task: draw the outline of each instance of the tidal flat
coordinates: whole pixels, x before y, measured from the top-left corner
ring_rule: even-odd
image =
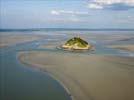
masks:
[[[11,34],[12,33],[9,34],[5,33],[1,33],[0,36],[0,48],[7,47],[9,46],[18,44],[32,41],[40,39],[44,38],[43,37],[42,35],[36,35],[22,34],[13,34],[15,33]]]
[[[2,45],[1,51],[3,62],[2,68],[6,68],[6,63],[10,69],[14,66],[19,68],[23,65],[31,70],[37,69],[39,73],[46,73],[54,79],[59,82],[62,88],[63,86],[69,96],[74,100],[133,100],[134,98],[134,59],[134,53],[129,51],[128,49],[122,50],[114,48],[108,46],[119,45],[117,46],[128,45],[133,46],[134,42],[134,36],[133,32],[129,34],[120,32],[115,33],[111,33],[105,32],[106,33],[84,32],[66,31],[64,32],[52,32],[48,33],[43,31],[44,32],[35,32],[36,34],[32,32],[29,34],[2,34],[0,43],[2,44],[6,43],[8,48],[4,48]],[[83,39],[95,46],[95,51],[91,52],[85,51],[87,52],[74,52],[66,51],[56,48],[65,42],[69,39],[76,36],[80,36]],[[10,65],[12,62],[12,60],[8,60],[7,56],[14,57],[14,61],[15,65]],[[18,90],[21,87],[17,87]],[[39,98],[39,92],[37,96]],[[46,95],[51,97],[51,95]],[[36,89],[33,91],[36,92]],[[44,96],[44,93],[41,94]],[[30,82],[30,78],[29,80],[28,82]],[[14,92],[14,96],[16,95]],[[16,46],[14,45],[19,44]],[[41,82],[43,81],[38,81]],[[29,87],[31,86],[26,86]]]
[[[132,57],[123,57],[107,56],[93,55],[95,54],[87,55],[80,54],[60,53],[49,52],[39,51],[32,51],[28,53],[22,52],[20,52],[18,57],[21,62],[30,66],[36,69],[41,69],[39,70],[47,72],[50,74],[55,78],[65,85],[65,86],[69,91],[74,100],[133,100],[134,98],[134,94],[133,96],[134,90],[134,58]]]
[[[40,51],[20,52],[18,55],[20,62],[27,65],[45,72],[48,73],[53,76],[53,78],[60,82],[63,87],[67,90],[69,95],[71,96],[73,100],[133,100],[134,98],[133,94],[134,92],[134,57],[130,57],[129,55],[122,56],[123,53],[117,54],[121,52],[113,52],[115,51],[119,51],[119,50],[115,48],[110,48],[105,52],[105,48],[100,48],[104,46],[106,47],[117,44],[119,45],[122,44],[130,45],[130,43],[133,47],[133,41],[129,41],[133,39],[133,34],[128,35],[126,34],[76,34],[79,36],[83,38],[89,42],[95,45],[95,49],[96,49],[95,53],[89,53],[91,52],[86,53],[82,52],[74,53],[76,52],[69,52],[60,50],[56,50],[56,47],[64,43],[68,39],[77,35],[71,34],[67,34],[66,39],[65,37],[62,41],[60,36],[60,38],[59,39],[52,41],[51,40],[48,42],[40,45],[39,48],[44,49],[44,50]],[[108,52],[110,51],[108,50],[112,49],[113,51]],[[45,49],[49,49],[46,52]]]

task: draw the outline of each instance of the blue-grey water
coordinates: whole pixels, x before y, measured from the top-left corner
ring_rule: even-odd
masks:
[[[56,30],[56,31],[51,32],[45,31],[42,32],[38,31],[26,31],[14,32],[4,32],[0,33],[1,34],[32,34],[43,34],[48,35],[47,39],[43,39],[30,42],[22,43],[3,48],[0,49],[0,100],[71,100],[70,96],[69,95],[65,90],[56,80],[51,77],[46,73],[42,72],[38,70],[33,69],[22,64],[18,61],[17,57],[17,53],[20,51],[40,50],[43,51],[56,52],[69,53],[66,51],[60,50],[55,48],[55,49],[42,48],[38,48],[38,46],[42,44],[46,44],[50,42],[66,40],[68,36],[68,34],[67,33],[71,31],[69,31],[61,32],[63,33],[62,35],[60,30],[60,32]],[[132,52],[122,51],[105,47],[104,43],[93,39],[91,39],[87,41],[90,42],[95,46],[96,50],[92,52],[86,52],[83,54],[91,54],[89,53],[98,54],[108,55],[125,56],[134,56],[134,53]],[[107,31],[105,32],[99,33],[98,31],[95,33],[100,34],[104,34],[108,33]],[[134,41],[133,40],[129,41],[133,44],[134,44]],[[128,33],[126,31],[124,32],[123,30],[122,34]],[[134,32],[132,31],[130,33],[132,36]],[[78,32],[85,33],[85,30],[84,32],[80,31]],[[115,33],[110,31],[109,33]]]
[[[16,55],[19,50],[31,50],[37,47],[34,44],[38,41],[32,41],[34,42],[29,42],[20,44],[18,45],[12,46],[5,48],[0,49],[0,82],[0,100],[71,100],[71,99],[63,87],[54,79],[45,73],[38,71],[21,64],[20,63],[17,58]]]

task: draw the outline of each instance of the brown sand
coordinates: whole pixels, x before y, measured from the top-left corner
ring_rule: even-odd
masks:
[[[64,43],[63,42],[63,40],[61,44],[61,41],[58,42],[56,42],[52,43],[52,42],[45,44],[42,45],[42,44],[38,47],[40,48],[44,48],[42,49],[46,48],[51,49],[55,49],[57,47],[55,45],[59,46]]]
[[[33,67],[49,73],[55,78],[61,82],[70,92],[74,100],[134,100],[134,58],[129,58],[109,56],[88,55],[79,54],[61,53],[56,52],[36,51],[30,51],[29,53],[21,52],[19,54],[19,58],[22,63],[30,65]]]
[[[0,35],[0,48],[5,47],[12,45],[18,44],[19,43],[28,42],[40,39],[42,38],[42,35],[16,35],[12,34],[14,35]]]
[[[113,45],[109,46],[109,47],[122,50],[130,51],[134,52],[134,45],[132,44],[133,45],[128,44],[130,45]]]

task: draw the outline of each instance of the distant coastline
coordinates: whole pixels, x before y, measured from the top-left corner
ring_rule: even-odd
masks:
[[[1,29],[0,28],[0,32],[10,32],[8,31],[12,32],[25,31],[23,32],[28,31],[134,31],[134,29],[129,29],[115,28],[94,28],[90,29],[86,28],[30,28],[16,29],[10,29],[12,28],[8,29],[3,29],[5,28]]]

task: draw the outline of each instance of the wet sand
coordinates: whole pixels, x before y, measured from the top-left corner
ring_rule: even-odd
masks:
[[[32,51],[28,52],[20,52],[18,55],[19,59],[23,64],[27,64],[33,68],[46,72],[50,74],[56,79],[62,83],[74,100],[134,100],[134,58],[128,57],[123,57],[105,56],[97,55],[93,54],[87,55],[76,53],[69,53],[57,52],[37,51]]]
[[[112,45],[108,47],[113,48],[123,50],[134,52],[134,45],[132,44],[128,45]]]
[[[0,35],[0,48],[5,47],[12,45],[18,44],[21,43],[28,42],[36,40],[43,38],[42,35],[17,35],[15,34],[9,35],[5,34],[7,35]]]

